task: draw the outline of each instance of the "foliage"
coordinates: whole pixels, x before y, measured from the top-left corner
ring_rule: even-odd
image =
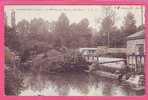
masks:
[[[17,74],[15,73],[13,68],[10,68],[11,67],[10,66],[6,66],[4,67],[9,67],[7,70],[6,68],[5,71],[5,94],[8,95],[19,95],[21,91],[23,88],[23,79],[21,75],[20,77],[20,72],[19,74],[17,70]]]
[[[114,17],[115,19],[115,13],[111,10],[107,8],[106,10],[105,8],[106,12],[106,13],[101,23],[101,27],[100,30],[94,39],[95,44],[100,45],[108,45],[110,47],[120,47],[118,48],[122,47],[126,47],[126,38],[127,36],[136,32],[137,32],[137,28],[136,23],[134,16],[131,12],[127,13],[127,14],[124,19],[123,24],[120,29],[115,26],[115,22]],[[143,28],[141,25],[138,30],[144,29]]]
[[[12,64],[12,63],[14,60],[15,54],[13,52],[12,53],[8,47],[5,47],[5,63],[8,64]]]
[[[64,53],[62,53],[58,51],[54,50],[51,50],[45,54],[41,54],[37,56],[33,59],[33,64],[31,70],[36,73],[37,72],[46,72],[48,73],[54,71],[54,72],[65,71],[75,71],[73,70],[83,71],[83,70],[88,68],[88,64],[78,52],[74,51],[67,51]]]
[[[124,23],[122,27],[122,30],[126,36],[127,36],[136,32],[137,30],[136,21],[134,17],[134,13],[133,15],[130,11],[125,17],[124,19]]]
[[[20,73],[19,70],[18,68],[17,70],[17,67],[15,63],[15,56],[16,56],[14,52],[11,52],[9,48],[7,47],[5,47],[5,94],[8,95],[18,95],[20,92],[22,88],[23,90],[23,78]]]
[[[18,23],[16,27],[18,29],[16,29],[19,34],[23,37],[27,36],[30,32],[30,25],[28,21],[27,20],[23,20],[19,22]]]
[[[18,95],[23,88],[23,78],[20,72],[17,68],[16,64],[15,63],[15,58],[16,54],[10,51],[11,50],[7,47],[5,47],[5,94],[8,95]]]
[[[74,23],[73,22],[70,26],[69,21],[69,20],[65,14],[63,13],[62,13],[58,20],[58,21],[51,23],[53,24],[52,27],[54,30],[52,30],[52,33],[55,33],[54,40],[55,41],[54,44],[55,47],[61,47],[63,46],[69,48],[87,47],[89,47],[91,43],[90,44],[91,34],[92,36],[90,28],[88,27],[89,25],[88,19],[85,18],[81,20],[78,24]]]
[[[115,18],[115,12],[109,7],[103,7],[104,12],[104,16],[101,23],[101,27],[99,33],[100,34],[98,38],[98,42],[97,40],[98,44],[99,45],[106,45],[110,46],[109,41],[112,33],[116,30],[114,16]]]
[[[5,26],[5,46],[6,46],[15,51],[19,51],[20,49],[20,44],[19,37],[15,29],[16,28],[12,28],[8,26]]]

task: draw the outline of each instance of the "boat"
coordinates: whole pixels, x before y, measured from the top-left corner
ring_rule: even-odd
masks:
[[[89,72],[100,76],[114,79],[119,79],[119,81],[122,77],[122,73],[124,72],[125,67],[126,66],[119,62],[115,63],[117,62],[110,62],[112,63],[109,62],[107,63],[101,64],[97,63],[93,63],[93,64],[89,66]]]
[[[137,91],[141,91],[142,89],[142,92],[145,88],[144,83],[144,75],[131,75],[133,76],[129,77],[130,78],[122,82],[125,84],[125,83],[133,90]]]
[[[91,72],[102,77],[105,77],[115,79],[119,79],[119,78],[121,74],[117,73],[115,74],[108,72],[102,71],[96,70],[98,71],[93,71]]]

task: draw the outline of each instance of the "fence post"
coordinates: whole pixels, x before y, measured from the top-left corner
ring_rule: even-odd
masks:
[[[139,71],[138,64],[137,60],[138,62],[138,55],[135,55],[136,68],[136,73],[140,72]]]

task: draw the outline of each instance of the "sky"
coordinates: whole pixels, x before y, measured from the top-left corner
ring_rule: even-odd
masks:
[[[96,30],[99,30],[99,28],[101,21],[103,18],[104,11],[103,9],[104,5],[67,5],[20,5],[6,5],[4,8],[5,12],[7,16],[7,21],[10,26],[11,22],[11,11],[14,10],[15,12],[16,20],[16,24],[20,21],[24,19],[30,22],[33,18],[42,18],[50,22],[55,21],[57,21],[61,13],[65,13],[70,21],[70,24],[75,22],[76,23],[80,22],[83,18],[87,18],[89,20],[90,26],[91,27],[96,28]],[[116,15],[115,20],[115,25],[120,28],[123,23],[124,17],[128,14],[126,13],[131,12],[135,15],[136,25],[138,26],[142,24],[142,21],[144,24],[145,17],[144,19],[145,9],[144,7],[139,5],[135,6],[134,5],[130,6],[124,5],[118,5],[114,6],[109,6],[115,11]],[[97,20],[98,22],[95,21]],[[143,22],[142,20],[143,18]]]

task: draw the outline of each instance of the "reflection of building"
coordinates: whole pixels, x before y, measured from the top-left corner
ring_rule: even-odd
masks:
[[[144,47],[145,49],[144,31],[140,31],[138,32],[137,32],[127,37],[127,62],[129,66],[132,70],[133,71],[137,73],[140,73],[144,71],[144,59],[145,51]]]

